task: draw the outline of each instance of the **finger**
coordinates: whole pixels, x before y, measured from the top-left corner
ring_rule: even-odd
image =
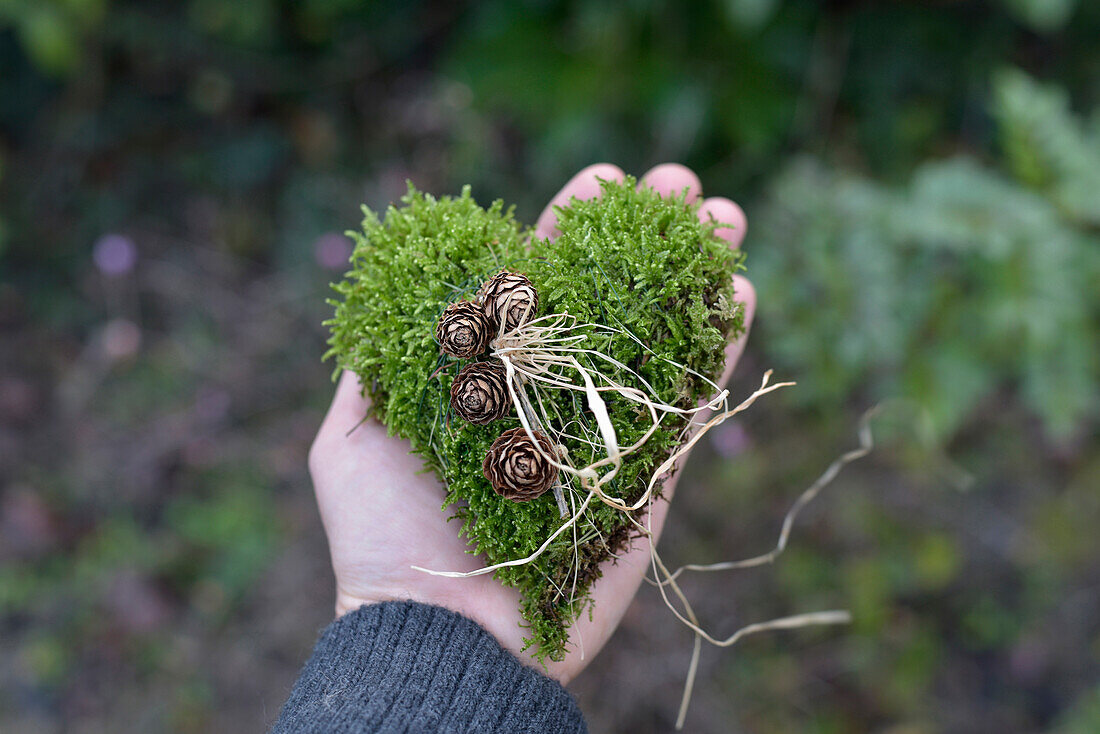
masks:
[[[363,419],[368,413],[371,403],[369,399],[363,395],[361,385],[357,376],[351,370],[344,370],[340,377],[332,403],[322,425],[322,430],[329,426],[340,428],[345,432]]]
[[[692,203],[700,197],[702,192],[702,185],[695,173],[685,166],[675,163],[668,163],[658,165],[651,169],[643,176],[639,185],[644,185],[653,189],[663,197],[678,196],[687,191],[686,203]]]
[[[735,299],[743,304],[744,328],[740,335],[726,347],[725,353],[726,357],[725,366],[717,384],[721,387],[727,384],[744,350],[754,317],[757,298],[755,289],[750,280],[744,276],[738,274],[733,277]]]
[[[362,395],[360,383],[356,375],[349,370],[345,370],[341,376],[331,404],[310,450],[309,463],[311,471],[315,472],[323,467],[319,467],[319,458],[337,441],[345,440],[356,426],[366,429],[366,433],[372,433],[369,425],[360,426],[364,421],[370,408],[370,401]],[[356,434],[363,433],[357,430]]]
[[[702,204],[698,212],[699,218],[704,222],[714,221],[723,225],[715,228],[715,234],[729,242],[731,248],[738,249],[743,241],[747,230],[747,220],[744,212],[739,205],[727,198],[721,197],[708,197]]]
[[[553,238],[560,234],[557,228],[557,213],[554,208],[567,206],[572,198],[584,200],[598,197],[601,192],[600,179],[621,182],[625,177],[623,172],[619,167],[609,163],[599,163],[588,166],[575,175],[553,198],[541,214],[537,222],[535,236],[539,238]]]

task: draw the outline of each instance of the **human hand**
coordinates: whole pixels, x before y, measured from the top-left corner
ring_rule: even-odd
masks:
[[[483,558],[469,554],[467,545],[440,509],[444,491],[435,475],[424,472],[421,459],[410,451],[408,441],[387,435],[385,427],[374,419],[360,424],[370,407],[354,374],[345,372],[309,454],[309,464],[322,521],[328,538],[336,583],[336,616],[367,604],[390,600],[411,600],[445,607],[477,621],[518,657],[524,658],[518,592],[485,575],[463,578],[440,577],[413,570],[411,566],[461,571],[473,570],[486,564]],[[590,589],[596,613],[582,616],[570,631],[572,640],[583,639],[584,657],[575,645],[560,662],[548,662],[547,672],[564,683],[570,680],[596,655],[618,625],[651,562],[647,541],[641,538],[613,564],[605,564],[602,577]],[[584,199],[600,195],[599,178],[621,181],[625,174],[611,164],[596,164],[581,171],[566,184],[537,219],[536,237],[556,237],[556,206],[566,206],[573,197]],[[650,170],[640,182],[664,195],[675,195],[687,189],[689,202],[701,197],[701,182],[687,167],[667,163]],[[716,197],[703,200],[698,216],[733,225],[715,230],[735,248],[739,247],[745,232],[745,216],[739,207],[727,199]],[[745,333],[726,348],[726,367],[718,383],[726,383],[742,351],[755,309],[755,293],[746,277],[735,276],[736,295],[745,305]],[[675,473],[652,508],[653,543],[659,538],[680,471]]]

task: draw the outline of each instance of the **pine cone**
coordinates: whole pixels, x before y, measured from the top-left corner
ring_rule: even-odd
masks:
[[[483,473],[497,493],[505,498],[520,502],[536,499],[552,487],[558,477],[558,468],[549,462],[546,457],[557,457],[556,449],[545,435],[537,431],[532,431],[538,446],[530,438],[522,426],[504,431],[491,446],[483,462]]]
[[[486,349],[493,327],[484,313],[478,305],[467,301],[458,301],[447,306],[441,316],[436,329],[436,336],[441,352],[463,360],[479,355]]]
[[[498,360],[470,363],[461,369],[450,387],[450,405],[459,416],[472,423],[481,425],[503,417],[508,411],[511,405],[506,382],[506,370]]]
[[[538,306],[538,294],[532,283],[525,275],[504,270],[492,277],[481,286],[477,300],[496,329],[504,324],[504,331],[510,331],[535,318]]]

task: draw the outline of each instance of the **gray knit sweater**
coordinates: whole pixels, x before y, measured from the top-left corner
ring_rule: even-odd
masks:
[[[477,623],[447,609],[411,602],[389,602],[358,608],[331,623],[322,633],[274,727],[273,732],[337,732],[341,733],[390,732],[587,732],[586,726],[574,699],[558,682],[523,664]]]

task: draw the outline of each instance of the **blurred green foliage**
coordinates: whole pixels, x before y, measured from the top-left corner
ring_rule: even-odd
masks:
[[[85,45],[100,27],[106,14],[107,0],[3,0],[0,4],[0,24],[14,28],[29,59],[45,75],[55,77],[73,73],[85,58]]]
[[[304,456],[329,392],[321,355],[327,281],[336,277],[362,202],[378,210],[405,192],[405,178],[438,195],[471,183],[480,202],[504,197],[528,223],[565,179],[593,160],[612,160],[635,174],[662,160],[680,160],[699,172],[708,192],[736,198],[748,212],[747,264],[761,299],[739,391],[770,365],[801,383],[695,459],[667,538],[682,562],[742,557],[768,547],[792,495],[842,450],[861,410],[883,398],[904,397],[931,416],[936,442],[974,479],[970,493],[946,492],[947,460],[895,441],[866,463],[852,467],[800,526],[776,573],[699,586],[698,612],[720,624],[847,604],[858,616],[850,632],[762,638],[704,664],[689,726],[724,732],[732,719],[751,732],[1096,731],[1100,633],[1095,603],[1100,554],[1100,441],[1097,430],[1100,311],[1100,3],[1068,0],[965,0],[949,3],[784,0],[475,2],[0,0],[0,660],[0,730],[138,729],[192,731],[256,728],[257,711],[276,707],[331,604],[323,545],[306,484]],[[665,730],[675,710],[687,639],[655,632],[661,607],[643,592],[641,612],[579,683],[593,730]],[[135,256],[104,265],[100,246],[117,234]]]
[[[1064,93],[1038,85],[1016,70],[1000,73],[994,86],[995,109],[1009,174],[964,155],[920,165],[907,186],[893,187],[810,160],[798,160],[776,179],[759,231],[760,251],[754,262],[763,318],[776,325],[767,346],[784,367],[806,375],[800,397],[821,409],[838,409],[856,393],[874,399],[892,396],[911,397],[930,411],[941,435],[949,435],[991,396],[1012,386],[1054,436],[1064,438],[1095,421],[1100,404],[1100,209],[1100,127],[1091,133],[1069,113]]]
[[[1088,734],[1100,730],[1100,688],[1098,688],[1092,694],[1083,696],[1065,716],[1054,730],[1055,734]]]

